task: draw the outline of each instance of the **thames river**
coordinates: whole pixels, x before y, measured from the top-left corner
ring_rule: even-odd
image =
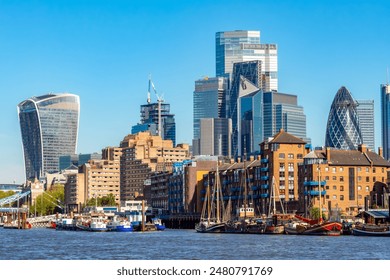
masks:
[[[197,233],[193,230],[177,230],[169,229],[159,232],[106,232],[98,233],[78,231],[61,231],[43,228],[35,228],[28,230],[21,230],[0,228],[0,236],[1,240],[0,255],[0,260],[390,260],[390,238],[383,237],[331,236],[314,236],[235,234],[207,234]]]

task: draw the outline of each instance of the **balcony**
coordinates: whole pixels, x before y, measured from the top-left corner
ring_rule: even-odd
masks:
[[[261,189],[269,189],[269,185],[267,184],[262,184],[261,187]]]
[[[262,159],[261,158],[261,163],[269,163],[269,160],[266,158]]]
[[[314,196],[319,196],[319,191],[315,191],[313,190],[311,191],[305,191],[304,194],[306,197],[307,195]],[[321,191],[321,196],[322,196],[326,195],[326,191],[324,190],[325,191]]]
[[[304,186],[318,186],[319,184],[319,182],[317,181],[306,181],[305,183],[304,181]],[[325,186],[326,184],[326,180],[320,182],[321,186]]]
[[[263,172],[268,172],[269,170],[269,168],[267,167],[264,167],[260,168],[260,171]]]
[[[269,194],[260,194],[260,197],[263,198],[269,198]]]
[[[261,176],[260,178],[261,180],[265,181],[269,180],[269,176]]]
[[[254,191],[256,191],[260,189],[258,186],[253,186],[250,188]]]

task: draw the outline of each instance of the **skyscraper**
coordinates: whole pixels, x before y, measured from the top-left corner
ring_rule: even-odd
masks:
[[[357,112],[359,120],[360,129],[361,131],[363,144],[365,144],[371,151],[375,151],[375,140],[374,117],[374,100],[357,100]]]
[[[306,135],[306,117],[304,113],[303,107],[298,105],[297,99],[297,95],[281,93],[272,91],[264,93],[263,102],[264,139],[272,137],[282,129],[290,134],[302,139],[307,143],[312,142]]]
[[[66,154],[75,154],[77,149],[78,129],[80,105],[79,96],[72,94],[64,93],[62,94],[51,94],[30,98],[18,104],[17,108],[20,124],[23,148],[25,164],[26,179],[41,178],[47,173],[58,172],[59,164],[59,156]]]
[[[216,76],[232,78],[234,63],[252,61],[257,60],[261,61],[262,66],[261,73],[261,89],[264,91],[278,90],[278,79],[277,75],[278,69],[278,65],[277,44],[260,44],[260,31],[242,31],[234,31],[216,32]]]
[[[259,145],[263,140],[263,110],[262,105],[263,94],[262,90],[257,87],[241,75],[241,81],[239,84],[239,91],[237,105],[237,116],[238,146],[238,155],[253,154],[260,151]]]
[[[149,76],[149,83],[147,100],[147,104],[141,105],[140,107],[141,121],[136,125],[132,126],[131,134],[135,134],[141,132],[149,131],[154,136],[158,135],[164,140],[172,140],[173,145],[176,146],[176,125],[174,115],[170,113],[170,104],[165,102],[164,101],[161,96],[157,95],[157,92],[153,83]],[[150,93],[152,87],[157,97],[157,102],[153,103],[151,101]]]
[[[357,104],[348,90],[343,85],[338,91],[332,103],[329,114],[327,125],[325,140],[325,146],[328,147],[345,150],[354,150],[358,149],[358,145],[362,143],[362,138],[357,111]]]
[[[232,156],[240,156],[243,151],[240,146],[240,142],[241,142],[239,134],[241,133],[239,130],[240,120],[241,116],[239,116],[240,112],[238,111],[240,104],[239,96],[240,94],[240,90],[247,92],[248,89],[243,89],[243,85],[247,86],[251,85],[252,92],[259,91],[261,88],[261,71],[262,63],[258,60],[245,62],[234,63],[231,86],[230,92],[226,99],[227,108],[226,109],[226,113],[227,117],[232,119]],[[261,103],[250,105],[253,106],[257,106],[257,108],[262,108],[261,98],[257,100]],[[242,92],[241,95],[245,95]],[[246,82],[243,83],[244,79]],[[246,151],[249,153],[249,150]]]
[[[390,85],[388,84],[383,84],[379,87],[381,87],[381,118],[382,134],[382,138],[383,154],[385,159],[388,160],[390,159]]]
[[[200,155],[206,153],[210,155],[217,155],[230,156],[230,147],[225,146],[231,143],[231,139],[226,140],[227,135],[231,138],[231,121],[225,118],[226,112],[224,107],[227,89],[228,87],[226,78],[222,77],[215,78],[206,78],[195,81],[195,89],[193,97],[193,155]],[[202,130],[201,124],[203,119],[208,119],[204,122]]]

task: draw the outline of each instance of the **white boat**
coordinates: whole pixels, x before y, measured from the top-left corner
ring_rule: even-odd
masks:
[[[105,217],[99,216],[97,217],[91,217],[90,220],[83,222],[79,223],[76,225],[77,227],[78,228],[85,231],[102,232],[108,231],[107,224],[107,223],[104,218]]]
[[[109,231],[122,232],[131,232],[133,231],[133,227],[131,223],[126,219],[122,218],[118,216],[114,216],[112,220],[107,223],[107,227]]]

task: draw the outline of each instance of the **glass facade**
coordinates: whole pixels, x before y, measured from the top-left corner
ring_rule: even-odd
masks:
[[[304,113],[303,107],[297,104],[297,95],[286,94],[277,92],[266,92],[263,97],[264,123],[264,139],[272,137],[282,129],[291,134],[302,139],[307,143],[311,143],[310,139],[306,137],[306,117]]]
[[[234,66],[231,88],[229,95],[227,98],[227,117],[232,119],[232,152],[234,156],[241,155],[242,150],[239,143],[240,142],[238,116],[241,114],[237,111],[238,109],[238,98],[240,93],[240,89],[242,89],[242,84],[243,78],[250,83],[247,86],[250,84],[255,87],[253,90],[256,91],[260,90],[261,86],[261,61],[251,61],[249,62],[235,63]],[[256,105],[260,107],[263,105],[261,103]],[[246,151],[249,153],[249,150]]]
[[[77,149],[78,128],[80,104],[78,95],[66,94],[51,94],[38,97],[33,97],[20,103],[17,107],[21,131],[23,148],[25,163],[26,179],[41,178],[47,173],[58,172],[59,164],[59,156],[67,154],[75,154]]]
[[[236,63],[257,60],[262,61],[262,90],[265,91],[278,90],[278,87],[277,44],[260,44],[260,31],[247,31],[240,30],[236,31],[216,32],[216,77],[226,77],[232,79],[234,64]]]
[[[374,100],[357,100],[357,111],[362,137],[363,144],[364,144],[370,149],[375,152],[375,140],[374,117]]]
[[[150,131],[152,135],[158,135],[158,131],[159,113],[158,103],[149,103],[141,106],[140,110],[141,116],[141,123],[136,125],[132,127],[132,133],[134,133],[146,131]],[[174,117],[175,115],[170,113],[170,104],[166,103],[161,103],[161,135],[162,139],[167,140],[172,140],[174,147],[176,144],[176,126]]]
[[[381,87],[381,117],[382,137],[383,155],[386,160],[390,160],[390,85],[386,84],[382,84]]]
[[[357,104],[350,93],[345,87],[341,87],[336,94],[331,106],[327,124],[325,140],[325,146],[328,147],[345,150],[354,150],[358,149],[358,145],[362,143],[362,138],[357,111]]]
[[[225,113],[223,109],[222,110],[223,99],[226,95],[227,85],[227,79],[221,77],[217,78],[207,78],[195,81],[195,90],[193,96],[193,139],[200,139],[200,120],[203,118],[225,118]]]

